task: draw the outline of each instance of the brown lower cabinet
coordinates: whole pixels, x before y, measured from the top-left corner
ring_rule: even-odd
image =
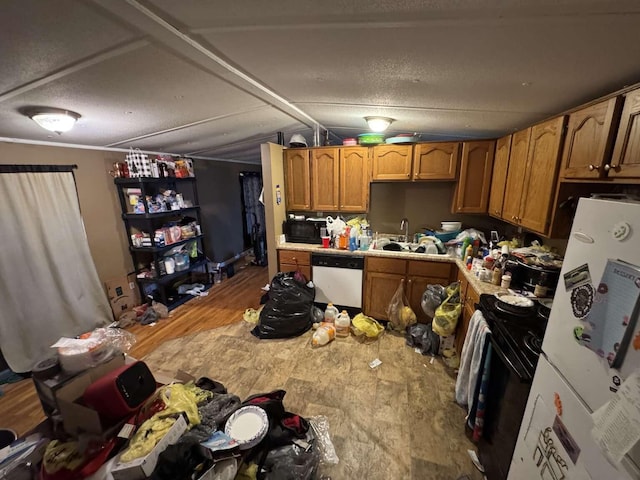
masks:
[[[364,305],[363,313],[378,320],[388,320],[386,310],[399,285],[404,284],[406,297],[419,322],[427,323],[429,319],[423,312],[421,306],[422,295],[428,284],[437,284],[448,285],[452,277],[452,270],[454,266],[450,263],[415,260],[408,260],[392,258],[381,258],[367,257],[365,263]]]
[[[299,251],[295,250],[278,250],[278,271],[285,272],[295,271],[299,269],[305,276],[307,280],[312,280],[311,260],[311,256],[310,252]]]
[[[463,305],[461,316],[460,316],[456,330],[455,343],[456,351],[460,357],[469,325],[470,320],[475,310],[475,305],[479,300],[479,294],[467,280],[462,270],[458,270],[457,281],[460,281],[460,298]]]

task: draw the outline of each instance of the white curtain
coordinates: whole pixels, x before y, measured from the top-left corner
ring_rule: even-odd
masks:
[[[93,263],[80,211],[73,174],[69,171],[48,171],[40,172],[0,173],[0,315],[0,348],[10,368],[17,372],[29,372],[36,362],[53,354],[49,346],[62,336],[74,336],[111,322],[110,307]]]

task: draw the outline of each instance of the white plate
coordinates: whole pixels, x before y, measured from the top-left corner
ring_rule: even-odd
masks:
[[[495,293],[495,297],[499,300],[503,302],[512,306],[523,308],[528,308],[533,307],[534,303],[531,299],[521,296],[508,293],[499,292]]]
[[[237,441],[241,450],[248,449],[258,444],[265,436],[268,430],[269,422],[266,412],[261,407],[250,405],[239,409],[230,416],[225,425],[225,433],[232,438]]]

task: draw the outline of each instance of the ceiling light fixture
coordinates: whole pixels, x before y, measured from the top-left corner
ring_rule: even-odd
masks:
[[[81,115],[75,112],[62,109],[48,108],[44,108],[31,111],[28,116],[44,129],[57,133],[59,135],[72,129],[76,122],[81,116]]]
[[[374,132],[382,132],[386,130],[389,126],[395,119],[387,117],[369,116],[364,118],[368,124],[370,129]]]

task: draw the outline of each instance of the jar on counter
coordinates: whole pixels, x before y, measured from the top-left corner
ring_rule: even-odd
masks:
[[[507,289],[510,288],[511,280],[511,276],[509,275],[503,275],[501,278],[501,282],[500,286]]]

